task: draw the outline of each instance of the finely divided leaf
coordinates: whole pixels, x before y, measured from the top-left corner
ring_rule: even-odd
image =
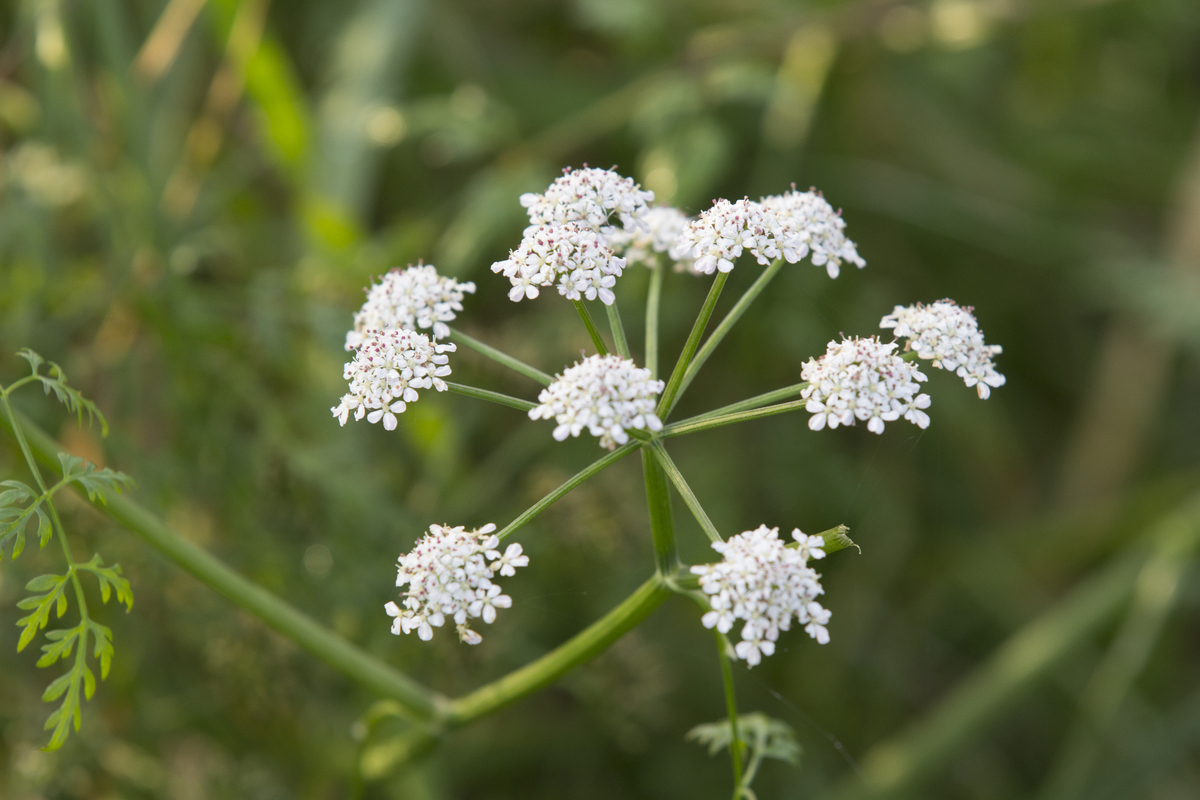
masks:
[[[66,609],[67,600],[64,590],[68,576],[47,574],[33,579],[26,586],[27,590],[44,593],[23,599],[17,604],[20,609],[32,612],[17,621],[17,625],[24,628],[19,638],[17,649],[19,653],[33,640],[39,630],[44,629],[49,622],[51,610],[56,605],[60,619]]]
[[[129,581],[123,576],[120,566],[116,564],[109,566],[103,565],[100,555],[96,554],[87,564],[77,564],[77,569],[88,571],[95,575],[98,580],[102,601],[107,603],[113,591],[115,591],[118,602],[126,605],[127,610],[131,610],[133,605],[133,595]]]
[[[64,480],[78,484],[85,490],[90,501],[106,505],[106,494],[109,489],[120,493],[126,488],[131,488],[135,485],[131,476],[106,468],[99,468],[79,457],[60,452],[58,455],[62,468]]]

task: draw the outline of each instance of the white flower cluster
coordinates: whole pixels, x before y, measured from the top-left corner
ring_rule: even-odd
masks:
[[[512,601],[491,579],[496,575],[513,576],[517,567],[527,566],[529,561],[520,544],[510,544],[502,555],[498,550],[500,541],[493,533],[497,527],[491,523],[475,531],[467,531],[463,526],[451,527],[435,525],[414,546],[411,553],[400,555],[396,587],[407,585],[402,608],[392,601],[385,605],[386,613],[395,618],[391,629],[393,634],[417,632],[419,638],[426,641],[432,638],[432,628],[443,626],[448,618],[453,620],[461,641],[472,645],[480,643],[481,635],[467,627],[468,618],[481,618],[490,625],[496,618],[496,609],[511,607]]]
[[[609,450],[628,442],[627,429],[661,430],[662,424],[655,412],[657,395],[664,389],[664,381],[651,379],[650,370],[636,367],[633,361],[611,354],[607,356],[593,355],[565,370],[539,396],[539,405],[528,411],[531,419],[555,419],[558,424],[553,433],[555,440],[562,441],[569,436],[577,437],[586,427],[590,434],[599,438],[599,444]]]
[[[734,202],[720,198],[695,220],[689,223],[677,240],[679,250],[695,260],[695,269],[702,274],[711,274],[715,271],[728,272],[733,269],[734,261],[746,250],[750,251],[761,264],[765,265],[780,255],[779,242],[781,232],[777,220],[760,204],[745,198]],[[789,261],[793,263],[800,258],[789,252]]]
[[[780,632],[789,630],[794,617],[820,645],[830,641],[826,626],[832,613],[814,600],[823,593],[819,575],[808,564],[808,560],[824,558],[823,541],[820,536],[807,536],[797,529],[791,532],[799,547],[787,547],[778,535],[778,528],[758,527],[711,546],[724,557],[718,564],[691,566],[691,572],[699,576],[700,587],[708,595],[711,609],[701,620],[705,627],[728,633],[737,619],[745,620],[740,641],[735,647],[736,656],[752,667],[760,662],[762,657],[772,655]]]
[[[520,204],[527,209],[532,226],[545,225],[558,225],[575,221],[581,222],[597,232],[609,232],[609,217],[615,213],[626,228],[637,227],[637,220],[647,212],[647,203],[653,201],[653,192],[643,190],[630,178],[626,178],[611,170],[588,168],[564,170],[563,176],[555,180],[544,194],[526,193],[520,197]]]
[[[968,387],[975,386],[980,398],[987,399],[990,394],[990,387],[1003,386],[1007,378],[996,370],[991,357],[1002,352],[1000,345],[986,345],[971,306],[960,306],[953,300],[945,299],[929,305],[896,306],[892,314],[883,317],[880,324],[881,328],[895,328],[895,336],[908,338],[905,349],[914,349],[920,358],[933,360],[933,366],[956,372]]]
[[[677,250],[695,259],[695,270],[700,273],[729,272],[743,251],[749,251],[763,266],[780,257],[791,263],[800,261],[811,253],[814,265],[825,265],[830,277],[837,277],[841,263],[848,261],[862,268],[866,263],[858,254],[854,243],[844,237],[844,222],[820,194],[813,191],[802,193],[793,191],[783,195],[767,197],[756,203],[747,198],[734,202],[720,199],[687,226],[676,241]]]
[[[860,257],[853,242],[847,239],[844,234],[845,222],[820,193],[813,189],[807,192],[798,192],[793,189],[789,193],[761,198],[761,204],[774,215],[784,232],[785,238],[791,239],[791,247],[803,258],[806,253],[810,253],[813,265],[825,266],[830,277],[837,278],[843,261],[852,263],[862,269],[867,263]]]
[[[441,393],[448,388],[442,378],[451,372],[445,353],[456,351],[455,344],[435,344],[425,334],[403,329],[365,331],[363,342],[357,347],[352,361],[345,365],[343,377],[349,381],[349,392],[343,396],[339,405],[330,410],[343,427],[352,411],[357,421],[366,416],[371,424],[383,420],[385,430],[394,430],[398,424],[395,415],[404,412],[407,403],[418,400],[418,389],[434,388]]]
[[[666,206],[650,207],[636,225],[617,230],[607,235],[608,242],[614,251],[623,255],[627,264],[640,264],[649,268],[654,266],[658,254],[666,253],[673,262],[685,262],[685,268],[692,263],[685,249],[676,242],[690,220],[681,210]]]
[[[404,269],[396,268],[381,276],[380,282],[368,288],[366,301],[354,319],[354,329],[346,334],[345,350],[349,351],[361,344],[365,330],[403,328],[412,330],[432,328],[433,338],[440,339],[450,336],[450,329],[445,323],[455,319],[455,312],[462,311],[463,293],[474,293],[477,289],[473,282],[458,283],[455,279],[439,275],[434,265],[416,265]]]
[[[513,285],[508,297],[516,303],[525,298],[537,298],[540,287],[557,286],[559,293],[572,300],[598,298],[609,306],[616,300],[612,290],[625,265],[625,259],[615,256],[602,235],[578,222],[568,222],[560,225],[542,225],[528,230],[520,245],[505,261],[495,262],[490,269],[507,277]]]
[[[812,415],[808,426],[815,431],[840,425],[853,425],[856,419],[866,421],[870,431],[881,435],[885,423],[902,417],[923,429],[929,425],[929,416],[922,410],[930,406],[930,396],[920,393],[919,383],[927,378],[912,364],[894,354],[896,343],[883,344],[876,337],[844,339],[840,342],[829,342],[826,354],[819,359],[810,359],[802,368],[802,378],[811,384],[800,395],[808,401],[806,408]]]

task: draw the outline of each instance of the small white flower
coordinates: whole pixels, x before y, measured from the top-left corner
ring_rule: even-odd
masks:
[[[825,266],[831,278],[837,278],[842,262],[850,262],[863,269],[866,263],[858,254],[854,243],[844,236],[845,222],[816,189],[806,192],[796,192],[794,186],[792,191],[779,195],[764,197],[759,203],[772,213],[782,229],[785,243],[781,248],[786,253],[797,254],[796,261],[810,253],[814,266]]]
[[[425,334],[403,329],[366,330],[363,341],[357,346],[352,361],[345,365],[343,377],[349,382],[349,390],[338,405],[330,409],[343,427],[352,411],[356,420],[366,417],[371,424],[382,420],[386,430],[394,430],[397,426],[396,414],[405,412],[407,404],[418,399],[418,389],[433,388],[440,392],[448,388],[442,378],[451,373],[446,353],[455,351],[455,344],[433,344]]]
[[[628,442],[627,431],[631,429],[659,431],[663,425],[655,413],[657,396],[664,389],[664,381],[652,379],[649,369],[638,368],[633,361],[611,354],[607,356],[593,355],[565,370],[539,396],[539,405],[528,411],[531,419],[554,419],[558,424],[553,433],[555,440],[562,441],[569,436],[577,437],[586,428],[590,434],[597,437],[601,446],[611,450]]]
[[[800,546],[790,549],[778,536],[778,529],[764,525],[712,545],[724,557],[718,564],[692,566],[691,573],[698,575],[701,588],[708,597],[711,608],[700,620],[705,627],[728,634],[736,620],[744,620],[740,641],[735,647],[736,656],[752,667],[774,653],[779,632],[789,630],[794,619],[805,626],[806,632],[821,644],[828,643],[829,637],[826,627],[831,613],[814,600],[823,593],[819,574],[807,565],[809,559],[824,557],[821,537],[807,536],[796,528],[791,534]]]
[[[496,550],[499,544],[493,523],[474,531],[467,531],[464,527],[430,526],[429,533],[416,542],[410,552],[399,557],[396,587],[408,587],[404,594],[404,609],[390,601],[384,608],[393,619],[392,634],[417,632],[419,639],[430,640],[434,627],[442,627],[448,618],[453,620],[460,640],[468,644],[477,644],[482,640],[479,634],[468,627],[468,619],[481,618],[487,624],[494,622],[498,608],[510,608],[513,602],[492,580],[498,570],[503,575],[515,575],[514,567],[527,566],[529,559],[521,554],[520,544],[510,545],[503,558]]]
[[[892,314],[883,317],[880,324],[881,328],[894,328],[897,338],[908,338],[904,348],[915,350],[920,358],[931,359],[935,367],[954,371],[970,387],[974,386],[980,398],[988,399],[991,388],[1002,386],[1006,381],[1005,376],[996,371],[992,358],[1003,351],[1000,345],[986,345],[971,306],[960,306],[953,300],[945,299],[926,306],[919,303],[913,306],[896,306]]]
[[[625,265],[625,259],[615,256],[602,235],[579,222],[568,222],[560,225],[543,225],[528,229],[520,245],[505,261],[495,262],[490,269],[507,277],[512,285],[509,296],[514,302],[539,296],[539,287],[557,286],[559,293],[573,300],[598,298],[609,306],[616,300],[612,290]]]
[[[684,269],[693,269],[694,263],[688,255],[688,248],[678,245],[678,239],[690,220],[683,212],[671,206],[650,207],[640,220],[638,225],[630,226],[608,233],[606,239],[615,252],[625,257],[627,264],[640,264],[649,268],[654,266],[659,254],[666,253],[668,258]]]
[[[919,382],[927,379],[914,365],[895,355],[896,343],[883,344],[876,337],[844,339],[840,342],[829,342],[826,354],[819,359],[811,359],[804,365],[801,376],[811,384],[801,392],[801,397],[808,400],[806,408],[812,415],[808,426],[815,431],[840,425],[853,425],[856,419],[867,422],[868,430],[877,434],[883,433],[885,422],[904,418],[922,428],[928,427],[929,417],[922,411],[931,404],[928,395],[920,394]]]
[[[636,227],[640,218],[647,213],[647,204],[654,199],[653,192],[643,190],[630,178],[626,178],[611,170],[588,168],[564,170],[563,176],[555,180],[544,194],[528,193],[520,197],[520,204],[527,209],[532,226],[559,225],[569,222],[578,222],[594,231],[605,233],[611,231],[610,218],[615,213],[625,227]]]
[[[404,269],[396,268],[381,277],[379,282],[366,289],[368,298],[354,319],[354,329],[347,333],[345,347],[348,352],[361,344],[366,331],[401,328],[410,330],[431,329],[433,339],[444,339],[450,335],[450,330],[446,323],[455,319],[455,312],[462,311],[463,293],[475,293],[476,287],[473,282],[458,283],[455,279],[439,275],[433,265],[416,265]]]

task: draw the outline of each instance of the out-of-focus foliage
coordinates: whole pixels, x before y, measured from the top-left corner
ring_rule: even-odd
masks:
[[[29,346],[60,363],[112,424],[104,441],[32,392],[17,402],[77,455],[135,476],[138,496],[180,531],[361,645],[449,694],[462,692],[535,657],[598,617],[653,569],[637,465],[627,460],[566,497],[521,533],[536,566],[507,587],[516,601],[479,648],[390,637],[382,604],[394,594],[392,562],[430,522],[503,523],[587,462],[593,443],[553,443],[545,427],[459,396],[433,395],[412,406],[394,434],[366,424],[339,428],[328,412],[341,392],[342,340],[369,276],[422,258],[481,287],[459,319],[465,331],[554,373],[588,342],[568,303],[511,304],[488,265],[517,243],[524,221],[517,194],[543,188],[563,165],[611,165],[693,214],[715,196],[741,198],[816,184],[844,214],[868,266],[830,281],[814,267],[786,268],[688,391],[679,417],[797,381],[801,363],[839,333],[869,335],[894,304],[951,297],[974,306],[1009,382],[986,402],[934,369],[930,430],[809,432],[800,414],[699,434],[674,453],[719,529],[848,524],[863,554],[840,553],[823,564],[833,643],[821,648],[794,632],[761,668],[737,671],[740,706],[791,724],[806,753],[802,770],[768,761],[755,785],[759,797],[838,797],[909,774],[919,797],[1188,797],[1200,780],[1197,595],[1189,572],[1191,544],[1160,546],[1132,600],[1084,630],[1070,613],[1047,619],[1066,633],[1012,657],[1022,669],[1069,641],[1034,681],[980,668],[1012,636],[1138,548],[1198,485],[1200,282],[1200,11],[1193,0],[976,0],[799,2],[315,0],[13,0],[0,10],[0,352]],[[389,736],[388,723],[354,724],[374,699],[238,611],[63,493],[68,526],[122,565],[140,600],[130,615],[95,604],[123,649],[66,748],[40,754],[44,673],[15,648],[21,586],[54,563],[31,549],[0,573],[0,797],[708,798],[728,781],[728,763],[683,740],[686,731],[724,713],[718,663],[692,604],[673,600],[599,660],[550,690],[454,736],[414,770],[355,778],[361,752]],[[664,360],[678,352],[706,286],[687,275],[669,275],[664,296]],[[470,353],[458,354],[455,379],[528,397],[533,389]],[[617,287],[634,338],[648,275],[633,268]],[[921,751],[873,748],[914,725],[945,736]],[[680,514],[683,557],[709,559],[704,535]],[[726,295],[736,298],[758,271],[739,265]],[[21,477],[18,454],[0,451],[0,473]],[[4,354],[0,372],[10,382],[26,365]],[[938,706],[957,684],[957,707]]]

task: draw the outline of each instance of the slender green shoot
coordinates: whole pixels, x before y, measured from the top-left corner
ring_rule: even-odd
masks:
[[[580,300],[573,300],[574,304],[600,356],[604,356],[608,355],[608,350],[584,302]]]
[[[729,655],[730,643],[726,636],[714,628],[713,632],[715,637],[723,682],[727,713],[731,728],[731,740],[729,748],[734,778],[734,800],[740,795],[743,782],[742,747],[737,724],[738,714],[731,662]]]
[[[785,263],[784,259],[778,258],[763,271],[759,277],[731,309],[696,353],[682,379],[679,392],[685,391],[703,365],[753,302],[777,274]]]
[[[661,438],[667,438],[696,432],[803,409],[807,406],[808,400],[801,399],[785,403],[703,419],[691,419],[672,424],[664,427],[660,434]]]
[[[605,306],[616,349],[622,358],[629,359],[633,358],[632,357],[617,305],[615,302]]]
[[[485,400],[502,405],[526,411],[534,408],[538,404],[497,392],[450,382],[446,382],[448,389],[452,392],[473,398]]]
[[[712,542],[719,542],[723,540],[679,470],[667,453],[661,442],[655,441],[648,446],[655,456],[663,470],[673,483],[691,512]]]
[[[591,477],[635,450],[641,445],[631,442],[609,453],[582,470],[545,496],[502,529],[496,536],[502,540],[512,534],[573,489]]]
[[[456,329],[451,329],[451,339],[456,343],[460,343],[492,360],[544,385],[550,385],[553,381],[553,377],[466,334]]]
[[[680,391],[683,377],[697,348],[701,337],[711,317],[722,290],[728,278],[729,273],[718,273],[703,304],[683,349],[668,381],[658,407],[657,416],[665,420],[676,401]]]
[[[658,359],[659,317],[664,271],[663,259],[661,255],[655,259],[652,269],[649,288],[647,297],[645,335],[645,367],[650,370],[652,378],[658,378]]]
[[[706,412],[691,417],[676,424],[687,424],[749,410],[779,402],[798,395],[810,385],[807,381],[797,384],[781,388]]]

